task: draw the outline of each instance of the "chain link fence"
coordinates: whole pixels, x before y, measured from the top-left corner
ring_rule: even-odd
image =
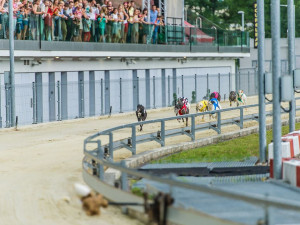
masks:
[[[222,97],[222,101],[228,99],[230,91],[236,91],[241,89],[249,96],[258,95],[257,73],[250,72],[234,74],[228,73],[211,74],[175,75],[164,70],[156,69],[158,70],[112,71],[91,71],[69,72],[35,73],[30,73],[16,74],[17,80],[15,87],[15,110],[18,117],[18,124],[21,125],[63,120],[116,113],[120,113],[132,111],[136,109],[137,104],[142,104],[148,109],[152,109],[172,106],[175,99],[181,96],[187,97],[191,103],[195,103],[205,98],[209,98],[210,93],[215,91],[219,92]],[[11,118],[11,86],[5,83],[4,79],[0,79],[0,86],[1,90],[0,94],[0,123],[1,127],[10,127],[11,120],[17,118]]]

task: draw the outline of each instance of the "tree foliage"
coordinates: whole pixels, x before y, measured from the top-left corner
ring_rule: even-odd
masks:
[[[196,18],[200,15],[217,24],[221,27],[225,29],[234,28],[236,24],[238,29],[241,22],[241,16],[237,11],[244,11],[245,15],[245,25],[246,30],[250,32],[250,36],[254,37],[253,36],[253,26],[246,26],[254,23],[254,6],[255,0],[185,0],[185,3],[188,8],[188,21],[193,24],[195,24]],[[287,37],[287,7],[283,5],[287,5],[287,0],[281,0],[280,14],[281,20],[281,37]],[[271,0],[265,0],[265,31],[266,37],[271,37]],[[296,36],[299,37],[300,35],[300,1],[295,1],[296,32]]]

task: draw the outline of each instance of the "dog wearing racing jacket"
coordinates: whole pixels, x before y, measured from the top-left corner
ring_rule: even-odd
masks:
[[[189,109],[190,111],[189,107],[190,107],[188,102],[186,98],[186,101],[183,101],[182,98],[179,98],[177,103],[174,108],[174,113],[175,111],[176,116],[181,115],[189,114]],[[188,118],[186,118],[186,126],[188,126]],[[183,123],[184,122],[184,118],[182,118]],[[178,120],[179,122],[181,121],[179,120]]]
[[[230,106],[232,106],[232,103],[235,102],[237,103],[237,107],[238,106],[237,97],[237,95],[235,91],[231,91],[229,95]]]
[[[221,99],[221,95],[217,92],[212,92],[210,96],[210,100],[214,98],[216,98],[220,103]]]
[[[245,95],[243,90],[239,90],[237,94],[237,106],[241,105],[239,104],[243,105],[246,105],[247,101],[247,96]]]
[[[209,102],[207,100],[203,100],[199,102],[198,102],[196,106],[196,113],[201,112],[205,112],[209,110],[208,108]],[[204,114],[202,117],[202,122],[204,119]]]
[[[144,106],[140,104],[137,105],[136,116],[139,122],[141,121],[145,121],[147,117],[147,113]],[[143,126],[141,123],[140,127],[140,131],[142,131]]]
[[[221,105],[220,105],[218,100],[216,98],[212,98],[209,102],[208,109],[209,107],[209,111],[214,111],[222,109]],[[214,118],[217,119],[217,115],[218,114],[213,113],[209,115],[210,120],[212,116]],[[213,115],[215,114],[215,116]]]

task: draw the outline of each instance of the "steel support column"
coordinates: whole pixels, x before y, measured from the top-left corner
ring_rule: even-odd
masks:
[[[162,107],[166,107],[166,80],[165,69],[162,69],[161,74],[161,78],[162,94]]]
[[[95,100],[95,72],[93,71],[89,71],[89,115],[91,116],[95,116],[96,101]]]
[[[110,112],[110,71],[106,70],[105,73],[105,77],[104,81],[105,85],[104,85],[105,87],[105,91],[104,89],[105,95],[104,93],[105,99],[105,114],[109,114]]]
[[[63,120],[67,120],[68,118],[68,79],[67,72],[62,72],[61,75],[61,119]]]
[[[287,1],[288,5],[287,9],[288,11],[288,51],[289,69],[289,73],[292,77],[293,76],[293,72],[295,68],[295,15],[294,0],[289,0]],[[289,114],[289,131],[291,132],[295,130],[295,126],[296,106],[294,93],[290,104],[291,110]]]
[[[85,114],[84,116],[85,109],[84,104],[85,106],[84,97],[84,73],[83,71],[79,71],[78,74],[78,99],[79,103],[78,101],[79,109],[79,118],[84,118]]]
[[[174,95],[175,93],[178,98],[177,93],[177,70],[175,69],[173,69],[173,78],[172,76],[173,82],[173,91],[172,100]]]
[[[133,111],[135,111],[138,103],[137,102],[138,93],[137,88],[137,70],[133,70],[132,73],[132,80],[133,90],[132,88],[133,92]]]
[[[15,126],[15,82],[14,63],[14,31],[15,25],[14,27],[13,10],[13,0],[9,0],[9,43],[10,63],[10,74],[9,72],[10,80],[9,84],[10,82],[11,89],[10,93],[11,97],[10,96],[11,104],[10,125],[11,127]]]
[[[280,96],[280,81],[281,71],[280,48],[280,0],[272,0],[271,11],[271,16],[272,50],[272,64],[273,86],[273,132],[274,154],[274,179],[280,179],[282,175],[281,172],[282,165],[281,142],[281,119]]]
[[[264,75],[265,71],[264,64],[265,56],[264,50],[265,36],[264,31],[265,33],[264,20],[264,0],[260,0],[257,2],[258,6],[258,40],[258,75],[259,97],[259,142],[260,158],[260,162],[265,162],[266,160],[266,122],[265,103],[264,82]]]
[[[146,85],[145,83],[146,89],[146,108],[149,109],[151,108],[150,103],[150,91],[151,93],[150,88],[150,70],[148,69],[145,70],[145,74],[146,80],[145,78]]]

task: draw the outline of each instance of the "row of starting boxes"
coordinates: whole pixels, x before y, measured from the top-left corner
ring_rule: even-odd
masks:
[[[281,147],[282,157],[282,175],[283,181],[287,182],[293,186],[298,187],[300,188],[300,159],[298,158],[300,154],[300,129],[299,131],[295,131],[288,134],[282,137]],[[268,147],[269,156],[270,172],[270,178],[274,178],[273,162],[274,154],[273,147],[273,143],[270,143]]]

